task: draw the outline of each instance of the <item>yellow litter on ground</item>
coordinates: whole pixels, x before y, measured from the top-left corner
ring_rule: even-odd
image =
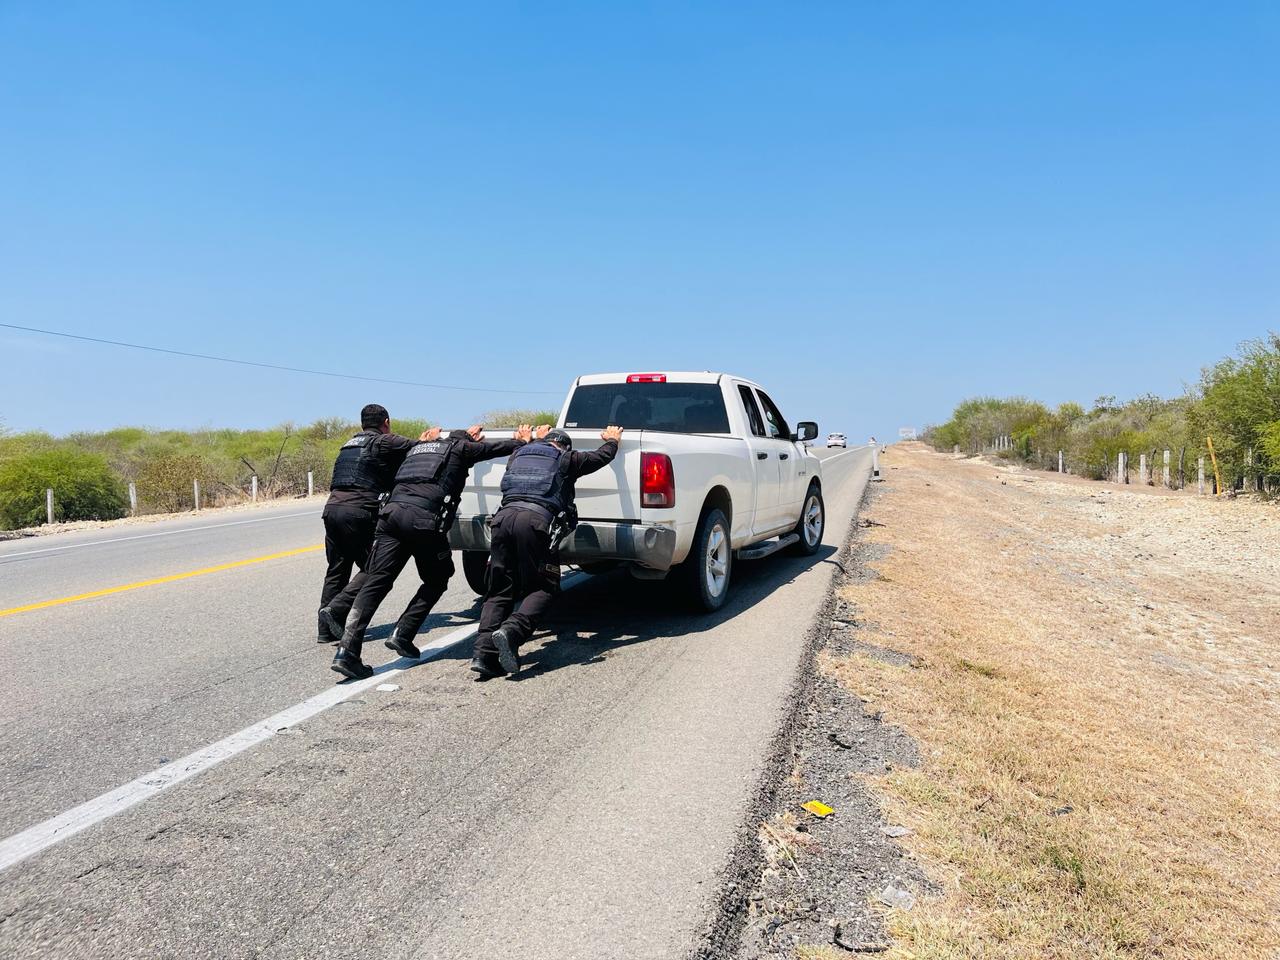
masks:
[[[824,818],[835,812],[834,809],[818,800],[812,800],[802,804],[802,808],[817,817]]]

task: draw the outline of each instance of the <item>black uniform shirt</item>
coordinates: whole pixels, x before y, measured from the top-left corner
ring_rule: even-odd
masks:
[[[387,478],[392,478],[408,452],[418,441],[392,433],[377,434],[369,446],[369,454],[381,468],[385,469]],[[390,491],[388,486],[387,490],[378,491],[360,490],[332,490],[326,506],[334,505],[361,507],[376,511],[380,502],[380,494]]]
[[[430,497],[433,487],[440,486],[451,495],[457,497],[465,486],[467,474],[476,463],[507,455],[524,445],[524,441],[512,438],[497,440],[474,441],[464,431],[453,431],[448,438],[455,445],[439,483],[408,482],[397,484],[395,489],[419,496]]]
[[[571,451],[569,468],[564,490],[566,504],[572,505],[576,497],[575,480],[595,472],[606,466],[615,458],[620,446],[616,440],[606,440],[600,447],[593,451]]]

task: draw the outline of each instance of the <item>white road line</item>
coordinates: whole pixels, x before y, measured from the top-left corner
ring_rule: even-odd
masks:
[[[823,458],[819,458],[820,462],[825,465],[846,456],[859,451],[870,449],[870,445],[863,445],[848,449],[841,453],[833,456]]]
[[[321,693],[273,715],[223,739],[40,823],[0,841],[0,872],[30,857],[199,774],[342,702],[418,665],[437,658],[447,650],[475,636],[479,624],[470,623],[424,645],[420,660],[401,658],[375,669],[374,675],[368,679],[337,684]],[[572,573],[562,581],[562,589],[573,588],[586,576]]]
[[[71,543],[35,550],[16,553],[0,553],[0,562],[10,559],[78,548],[166,536],[241,525],[319,515],[320,511],[307,511],[268,517],[257,518],[246,520],[202,525],[180,529],[95,541]]]

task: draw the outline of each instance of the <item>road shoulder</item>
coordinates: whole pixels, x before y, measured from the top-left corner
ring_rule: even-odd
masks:
[[[884,890],[916,886],[926,881],[903,849],[886,835],[879,800],[860,779],[917,764],[915,743],[898,728],[882,721],[878,711],[864,710],[862,701],[816,667],[821,660],[866,646],[857,639],[854,608],[841,594],[848,585],[868,576],[868,565],[881,551],[864,538],[862,515],[876,495],[876,488],[868,483],[835,562],[837,569],[825,598],[806,635],[804,654],[788,698],[788,707],[770,749],[766,766],[739,831],[733,855],[718,888],[713,914],[692,956],[698,960],[721,958],[792,957],[798,945],[840,942],[863,949],[879,949],[886,941],[881,912],[867,907]],[[816,817],[802,807],[815,799],[836,811],[825,817]]]
[[[870,493],[852,564],[830,605],[825,644],[814,647],[809,694],[790,744],[794,761],[754,823],[755,858],[741,865],[721,903],[738,925],[702,956],[819,960],[868,951],[920,958],[1153,956],[1270,957],[1279,945],[1280,781],[1277,777],[1274,638],[1280,630],[1280,517],[1273,506],[1131,493],[1021,476],[903,445],[884,458],[887,482]],[[800,806],[813,798],[835,809],[817,818]]]

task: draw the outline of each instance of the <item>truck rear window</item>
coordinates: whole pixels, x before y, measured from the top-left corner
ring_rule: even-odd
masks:
[[[564,424],[568,428],[601,428],[613,424],[632,430],[648,430],[678,433],[729,433],[729,426],[720,386],[715,383],[620,383],[584,385],[577,387],[570,402]]]

